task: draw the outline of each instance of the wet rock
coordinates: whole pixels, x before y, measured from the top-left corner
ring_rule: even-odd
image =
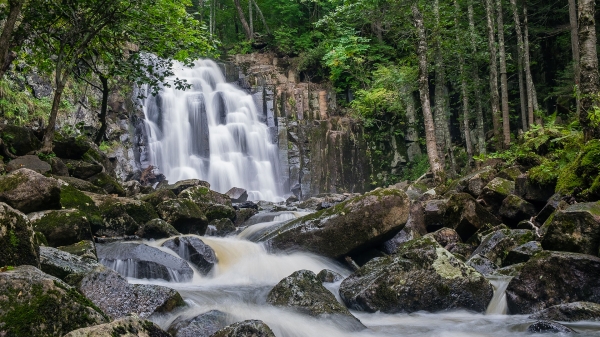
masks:
[[[577,333],[574,330],[559,323],[550,321],[538,321],[528,327],[527,332],[532,333]]]
[[[294,203],[299,202],[299,198],[297,196],[293,195],[289,197],[286,200],[286,205],[290,205]]]
[[[536,218],[536,222],[540,223],[541,224],[545,223],[548,218],[558,209],[560,204],[563,199],[563,196],[559,194],[554,194],[547,202],[545,206],[542,209],[537,215]]]
[[[10,172],[23,168],[29,169],[38,173],[43,174],[50,172],[53,168],[47,162],[40,160],[38,156],[34,155],[26,155],[12,160],[6,165],[5,170],[8,172]]]
[[[591,302],[575,302],[573,303],[561,304],[544,309],[529,316],[532,319],[560,321],[566,322],[587,321],[600,321],[600,304]]]
[[[230,199],[227,195],[213,191],[206,187],[202,186],[195,186],[182,191],[179,195],[179,199],[185,199],[193,201],[206,216],[209,221],[216,219],[221,219],[225,218],[234,219],[236,214]]]
[[[45,237],[48,245],[52,247],[67,246],[85,240],[93,240],[91,229],[91,225],[86,216],[86,214],[74,209],[57,210],[32,213],[28,215],[35,231],[42,233]]]
[[[542,247],[540,243],[536,241],[531,241],[516,247],[510,250],[506,256],[503,261],[503,265],[506,266],[526,262],[534,256],[542,251],[543,251]]]
[[[392,239],[388,240],[382,244],[381,249],[384,252],[388,254],[395,254],[403,244],[414,239],[419,238],[427,233],[425,222],[423,205],[419,202],[415,202],[410,207],[410,213],[405,227],[398,232]]]
[[[333,258],[342,258],[352,252],[357,252],[381,244],[404,227],[408,219],[410,205],[408,198],[404,192],[396,189],[379,189],[339,204],[335,207],[323,210],[286,223],[263,236],[261,240],[268,241],[272,247],[279,250],[302,249]]]
[[[74,177],[80,179],[84,180],[88,179],[97,174],[101,173],[105,168],[101,165],[96,163],[91,163],[79,160],[73,160],[65,159],[64,162],[67,167],[69,174]]]
[[[519,275],[525,263],[518,263],[520,264],[516,264],[501,268],[497,269],[494,273],[496,275],[508,276],[513,277]]]
[[[386,313],[405,312],[413,312],[423,310],[432,312],[459,308],[481,312],[485,311],[487,306],[493,295],[493,290],[489,281],[474,269],[464,264],[443,248],[432,237],[424,237],[408,243],[395,255],[374,259],[369,262],[343,281],[340,288],[340,295],[348,307],[357,310],[372,312],[381,311]]]
[[[80,292],[97,306],[112,319],[116,319],[124,317],[132,313],[136,314],[141,318],[147,318],[156,313],[167,313],[172,311],[178,307],[185,305],[185,303],[180,295],[177,291],[163,286],[139,284],[135,285],[128,283],[126,279],[114,271],[104,267],[101,267],[88,274],[79,282],[77,287]]]
[[[327,269],[323,269],[317,274],[317,278],[320,282],[325,283],[335,283],[343,280],[343,276],[340,274],[334,271]]]
[[[87,181],[73,177],[61,176],[57,178],[62,185],[72,186],[74,188],[80,191],[90,192],[97,194],[106,194],[105,190],[99,187],[98,187]]]
[[[447,208],[444,219],[445,226],[452,228],[460,235],[461,239],[465,242],[480,229],[489,226],[495,226],[500,225],[501,222],[481,205],[470,195],[466,193],[458,193],[453,195],[448,199]]]
[[[536,215],[536,209],[534,205],[526,201],[515,195],[510,195],[504,199],[500,208],[499,213],[503,220],[506,224],[512,227],[516,227],[519,222],[524,220],[528,220]]]
[[[489,275],[494,273],[498,268],[498,266],[487,258],[478,254],[474,254],[466,263],[467,265],[473,268],[483,275]]]
[[[53,142],[53,151],[59,158],[72,159],[81,159],[87,151],[91,148],[91,144],[84,136],[70,137],[66,137],[57,132],[55,135]]]
[[[535,235],[532,231],[526,230],[518,230],[503,229],[491,233],[484,237],[481,243],[473,253],[474,255],[478,254],[485,257],[497,265],[501,265],[507,251],[509,251],[514,248],[527,242],[535,240]]]
[[[246,220],[250,219],[250,218],[258,213],[258,210],[257,210],[253,208],[242,208],[238,210],[237,209],[234,224],[237,227],[241,226]]]
[[[244,201],[246,202],[242,202],[233,204],[233,206],[236,210],[249,209],[253,209],[258,211],[259,207],[255,202],[251,201]]]
[[[52,209],[61,209],[60,196],[60,187],[58,181],[52,178],[48,178],[34,171],[27,169],[19,169],[4,176],[0,176],[0,202],[3,202],[20,211],[26,213]]]
[[[204,235],[208,225],[208,220],[199,208],[193,201],[186,199],[176,199],[172,200],[168,200],[161,203],[157,206],[157,211],[161,218],[169,223],[180,232],[186,234],[193,234]]]
[[[60,336],[70,331],[80,328],[104,323],[108,321],[106,316],[73,288],[57,278],[49,275],[32,266],[20,266],[10,270],[0,273],[0,322],[4,323],[0,327],[0,335],[7,336]]]
[[[115,194],[121,197],[125,197],[126,193],[122,186],[117,182],[117,180],[105,172],[101,172],[87,179],[89,181],[96,186],[103,188],[108,194]]]
[[[225,193],[225,194],[230,197],[231,201],[235,203],[239,203],[247,201],[248,197],[247,191],[246,190],[241,188],[234,187]]]
[[[96,249],[94,242],[89,240],[84,240],[68,246],[60,246],[56,248],[65,252],[81,257],[85,259],[97,260],[97,256]]]
[[[246,321],[235,323],[228,326],[214,333],[211,337],[275,337],[275,335],[272,331],[264,322],[257,320],[246,320]]]
[[[63,337],[112,337],[116,336],[127,337],[171,337],[171,335],[166,332],[153,322],[131,317],[127,317],[112,322],[94,326],[92,327],[78,329],[67,334]]]
[[[196,179],[189,179],[187,180],[183,180],[171,185],[166,184],[161,186],[156,189],[161,190],[169,190],[173,192],[177,196],[183,191],[189,188],[197,186],[206,187],[204,188],[210,189],[210,183]]]
[[[153,219],[145,224],[140,226],[138,230],[135,234],[141,238],[148,239],[159,239],[168,238],[174,236],[181,235],[172,225],[161,219]]]
[[[479,197],[485,204],[487,209],[494,213],[498,212],[504,200],[510,195],[514,193],[515,187],[515,183],[512,181],[497,177],[492,180],[483,188],[482,192]]]
[[[522,174],[516,179],[515,184],[515,194],[524,199],[536,205],[540,206],[546,204],[547,200],[554,195],[555,188],[555,184],[541,185],[530,180],[528,174]]]
[[[543,251],[529,260],[523,267],[519,275],[512,279],[507,289],[507,302],[510,312],[514,314],[530,314],[555,305],[579,301],[585,301],[600,303],[600,284],[598,280],[600,276],[600,258],[588,255],[564,252]]]
[[[77,279],[81,279],[86,274],[91,272],[96,268],[100,266],[98,262],[80,257],[55,248],[42,246],[40,249],[40,262],[42,271],[48,274],[56,277],[70,284],[70,280]]]
[[[600,202],[594,202],[590,203],[578,203],[570,206],[563,210],[559,210],[542,226],[541,230],[544,235],[542,242],[542,246],[547,250],[566,251],[594,255],[598,256],[600,245]]]
[[[468,257],[472,256],[473,251],[477,248],[476,247],[470,244],[458,242],[456,243],[452,243],[448,244],[445,248],[447,250],[460,260],[464,262],[466,261]]]
[[[219,330],[227,326],[227,314],[217,310],[213,310],[189,319],[182,319],[180,315],[169,327],[168,332],[174,337],[209,337]]]
[[[194,264],[200,273],[204,275],[209,273],[217,262],[217,259],[214,250],[197,237],[185,236],[183,237],[178,237],[165,241],[162,246],[170,249],[176,253],[182,258]]]
[[[158,190],[154,192],[142,197],[141,200],[147,202],[156,207],[157,206],[164,201],[176,199],[177,197],[173,192],[173,191],[166,189],[162,189],[164,190]]]
[[[163,279],[167,281],[185,281],[191,279],[193,275],[193,271],[185,261],[161,250],[144,244],[115,242],[107,244],[97,244],[96,247],[99,261],[104,265],[118,272],[125,277],[143,278],[150,279]]]
[[[229,219],[225,218],[226,219],[218,219],[212,220],[209,224],[209,229],[206,234],[207,235],[211,236],[224,237],[234,233],[237,229],[233,222]]]
[[[0,266],[11,266],[28,265],[39,266],[39,259],[38,250],[34,240],[34,231],[27,217],[22,213],[5,204],[0,202]]]

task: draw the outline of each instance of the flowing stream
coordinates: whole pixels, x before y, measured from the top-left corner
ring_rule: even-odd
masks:
[[[148,93],[143,107],[145,112],[151,162],[171,182],[187,179],[201,179],[209,182],[213,190],[224,193],[234,186],[246,189],[251,200],[281,201],[283,193],[279,181],[278,147],[264,122],[258,112],[252,96],[226,81],[218,65],[212,60],[197,60],[193,68],[188,68],[179,63],[174,65],[174,76],[168,80],[178,79],[187,81],[192,87],[185,91],[177,90],[173,87],[164,87],[156,97]]]

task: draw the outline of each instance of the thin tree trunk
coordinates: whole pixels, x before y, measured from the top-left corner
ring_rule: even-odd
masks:
[[[2,32],[0,35],[0,78],[1,80],[12,62],[16,57],[16,54],[10,50],[11,46],[11,38],[13,33],[24,3],[24,0],[9,0],[9,14],[5,21]]]
[[[503,144],[504,148],[508,148],[510,145],[510,119],[509,114],[508,91],[506,57],[504,35],[503,13],[502,0],[496,0],[497,20],[497,28],[499,49],[500,67],[501,100],[502,112],[503,140]]]
[[[424,118],[426,141],[426,145],[428,157],[432,172],[436,181],[441,182],[445,181],[445,176],[443,167],[440,162],[437,150],[437,146],[434,123],[430,105],[428,73],[427,66],[427,47],[425,31],[422,15],[417,6],[417,4],[413,4],[411,8],[413,16],[413,21],[418,37],[418,45],[417,49],[419,68],[419,89],[421,102]]]
[[[483,113],[483,106],[481,98],[480,78],[479,77],[477,63],[473,67],[473,82],[475,89],[475,96],[477,124],[477,130],[479,154],[486,154],[485,131]],[[468,12],[471,46],[473,55],[477,55],[476,36],[474,20],[473,0],[468,1]]]
[[[234,0],[234,4],[236,8],[239,18],[245,33],[247,41],[251,41],[252,39],[252,32],[248,23],[245,17],[244,12],[240,4],[240,0]]]
[[[537,101],[537,96],[535,92],[535,88],[532,77],[530,63],[529,47],[527,5],[525,0],[523,3],[524,20],[523,24],[524,34],[523,33],[524,45],[524,63],[526,79],[526,83],[528,103],[528,121],[530,126],[534,124],[534,114],[538,112],[539,107]]]
[[[463,110],[463,124],[466,147],[469,165],[472,165],[473,153],[470,130],[470,123],[469,102],[468,89],[464,70],[465,66],[465,62],[463,54],[463,50],[458,50],[459,68],[459,73],[461,84],[461,91]],[[457,46],[461,46],[461,40],[459,18],[460,6],[457,0],[454,0],[454,3],[456,11],[455,19]]]
[[[255,6],[257,12],[264,26],[266,33],[270,35],[271,34],[266,21],[260,8],[256,2],[255,0],[250,0]]]
[[[421,149],[419,143],[419,137],[418,132],[416,126],[417,121],[416,114],[415,100],[412,91],[410,87],[405,86],[401,89],[401,93],[404,99],[406,106],[407,130],[405,139],[407,143],[407,148],[408,158],[410,162],[414,161],[415,157],[416,156],[421,154]]]
[[[490,54],[490,95],[494,136],[495,140],[495,146],[496,150],[502,149],[502,138],[500,114],[499,102],[498,85],[497,62],[495,34],[495,29],[493,19],[493,5],[492,0],[485,0],[488,36],[488,46]]]
[[[597,109],[599,101],[598,96],[600,89],[600,82],[598,68],[597,43],[595,24],[595,0],[578,0],[578,18],[579,26],[578,30],[580,61],[580,84],[581,98],[580,102],[581,110],[579,116],[579,120],[584,133],[584,141],[588,141],[595,138],[600,138],[600,128],[597,121],[590,120],[590,114],[596,115],[595,109]]]
[[[108,78],[102,75],[99,76],[102,86],[102,95],[101,110],[99,114],[99,120],[101,126],[94,140],[95,144],[100,145],[105,137],[107,126],[106,119],[107,115],[108,103],[108,99],[110,92],[108,84]]]
[[[254,28],[253,11],[252,0],[248,0],[248,5],[249,21],[249,25],[251,36],[254,36]]]
[[[55,78],[56,88],[54,92],[53,102],[47,127],[44,133],[41,152],[44,153],[48,153],[52,152],[52,147],[54,136],[57,116],[61,101],[63,92],[66,85],[68,71],[59,69],[56,70]]]
[[[524,69],[523,64],[524,52],[524,48],[523,37],[519,13],[517,5],[516,0],[510,0],[513,17],[515,25],[515,29],[517,38],[518,54],[518,72],[519,88],[521,108],[522,123],[523,131],[527,131],[528,127],[527,118],[527,97],[525,91],[525,87],[523,75]]]
[[[435,76],[434,119],[438,152],[441,166],[446,166],[445,160],[445,156],[447,149],[447,141],[446,125],[447,123],[444,106],[444,91],[445,79],[443,59],[441,48],[439,25],[439,0],[434,0],[434,4],[433,8],[436,26],[435,31]]]
[[[576,0],[569,0],[569,15],[571,30],[571,39],[573,58],[574,84],[576,87],[577,92],[578,90],[579,83],[580,81],[580,68],[579,64],[580,60],[579,47],[578,26],[577,11],[577,7]],[[579,98],[576,99],[577,111],[577,115],[579,115],[580,109],[579,103]]]

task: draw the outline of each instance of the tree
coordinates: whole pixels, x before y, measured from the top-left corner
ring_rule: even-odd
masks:
[[[579,39],[580,69],[580,92],[581,92],[579,121],[582,127],[584,134],[584,140],[588,141],[594,138],[600,138],[600,114],[598,110],[600,83],[598,67],[597,43],[595,21],[595,0],[578,0],[578,20],[579,24],[578,35]]]
[[[465,75],[465,60],[463,54],[463,50],[459,49],[457,52],[459,64],[459,72],[463,114],[463,124],[466,147],[469,163],[471,165],[473,158],[473,152],[471,138],[469,103],[468,87]],[[459,19],[460,6],[457,0],[454,0],[455,10],[456,10],[455,17],[456,36],[457,42],[457,46],[461,46],[461,39]]]
[[[252,41],[253,39],[253,33],[250,27],[250,26],[246,20],[245,15],[240,3],[240,0],[234,0],[234,4],[238,14],[239,19],[242,25],[247,41]]]
[[[490,57],[490,72],[489,76],[490,90],[490,96],[492,116],[493,128],[496,149],[498,150],[502,149],[502,139],[500,114],[498,88],[497,60],[495,36],[495,28],[493,18],[493,5],[492,0],[485,0],[485,4],[488,35],[488,45]]]
[[[522,125],[523,131],[528,131],[527,108],[527,96],[525,90],[524,77],[524,47],[523,36],[519,14],[517,5],[516,0],[510,0],[511,4],[511,8],[513,13],[513,18],[515,25],[515,29],[517,38],[518,58],[518,76],[519,86],[520,100],[522,121]]]
[[[507,69],[506,62],[506,57],[504,37],[503,9],[502,4],[502,0],[496,0],[497,18],[498,45],[500,62],[500,73],[501,95],[502,115],[503,137],[503,144],[504,148],[508,148],[510,144],[510,121],[509,114],[508,91]]]
[[[486,154],[485,131],[483,113],[483,106],[481,96],[482,96],[481,91],[479,74],[478,72],[477,59],[475,59],[475,63],[473,69],[473,83],[475,92],[476,112],[477,122],[476,126],[478,139],[479,154]],[[477,50],[476,39],[477,35],[475,29],[474,15],[473,4],[473,0],[468,0],[469,38],[471,42],[472,55],[477,55]]]
[[[528,109],[528,123],[530,126],[534,124],[534,115],[539,109],[537,99],[537,95],[531,72],[530,59],[529,32],[528,26],[528,22],[527,5],[526,0],[523,1],[524,25],[524,30],[523,34],[524,44],[524,61],[526,89],[527,93]],[[539,119],[537,120],[538,124],[541,124]]]
[[[0,35],[0,78],[1,80],[8,69],[9,69],[10,65],[16,57],[16,53],[10,49],[15,48],[15,43],[20,43],[19,38],[17,41],[13,41],[15,33],[15,28],[25,2],[25,0],[8,0],[9,8],[9,12],[4,24],[2,32]]]

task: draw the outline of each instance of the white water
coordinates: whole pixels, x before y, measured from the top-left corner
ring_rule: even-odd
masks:
[[[197,60],[193,68],[188,68],[177,62],[174,68],[174,77],[167,80],[184,79],[193,86],[190,90],[184,91],[164,87],[156,98],[148,93],[144,106],[149,142],[149,149],[152,165],[158,168],[171,183],[185,179],[201,179],[209,182],[213,190],[223,193],[234,187],[246,188],[251,200],[281,201],[283,193],[278,182],[279,173],[277,144],[273,142],[267,126],[261,121],[252,97],[232,84],[227,83],[218,65],[210,60]]]
[[[496,276],[494,277],[490,277],[488,278],[494,289],[494,295],[486,311],[486,315],[504,315],[508,313],[508,309],[506,297],[506,290],[509,284],[512,277],[506,276]]]

